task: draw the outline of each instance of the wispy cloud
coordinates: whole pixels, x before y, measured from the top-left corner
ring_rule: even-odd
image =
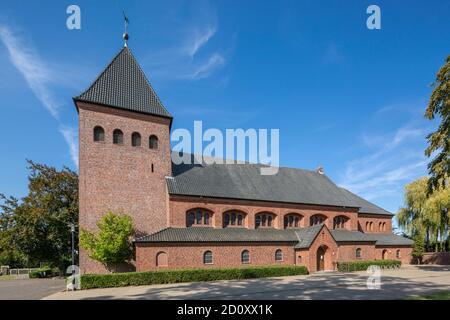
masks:
[[[225,63],[225,59],[221,54],[215,53],[214,54],[210,56],[208,60],[205,63],[201,64],[194,69],[193,68],[192,72],[185,75],[186,78],[194,80],[203,79],[209,77],[214,70],[215,70],[219,67],[224,65]]]
[[[32,44],[26,41],[17,32],[6,26],[0,24],[0,39],[5,46],[8,52],[10,61],[24,78],[30,89],[36,97],[48,111],[52,117],[56,119],[60,126],[59,131],[63,136],[69,147],[69,154],[76,167],[78,167],[78,157],[77,138],[76,131],[72,128],[62,125],[58,115],[58,111],[59,105],[56,101],[56,99],[50,88],[52,84],[60,83],[65,77],[49,68],[47,63],[43,61]]]
[[[37,98],[50,113],[53,117],[57,118],[58,114],[58,104],[48,88],[48,85],[52,82],[53,78],[52,74],[41,59],[32,46],[28,44],[9,28],[0,24],[0,38],[4,44],[8,51],[10,59],[12,63],[22,75],[25,79],[28,85]]]
[[[209,26],[202,30],[195,30],[192,35],[193,39],[188,39],[190,40],[186,46],[185,49],[188,55],[193,59],[198,50],[203,46],[213,37],[216,32],[216,26]]]
[[[77,141],[78,143],[78,137],[77,132],[75,128],[65,126],[61,126],[59,129],[60,132],[63,136],[65,140],[69,147],[69,151],[71,159],[77,168],[78,168],[78,146]]]
[[[425,137],[428,130],[424,127],[413,126],[408,124],[386,134],[364,134],[362,140],[364,145],[361,147],[367,151],[366,155],[349,161],[346,165],[345,173],[341,176],[340,185],[370,200],[388,196],[396,196],[401,195],[405,184],[418,177],[426,174],[426,167],[428,160],[424,155],[424,147]]]
[[[143,64],[149,67],[152,75],[160,79],[173,80],[199,80],[207,78],[211,76],[227,63],[227,50],[223,50],[216,47],[209,46],[207,51],[205,47],[215,35],[218,29],[216,23],[203,28],[188,28],[178,40],[176,44],[153,52],[143,59]]]

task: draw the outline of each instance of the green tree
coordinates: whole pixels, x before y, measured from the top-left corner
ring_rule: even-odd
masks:
[[[132,257],[132,245],[131,241],[133,233],[132,218],[127,215],[116,214],[112,212],[107,212],[97,223],[98,231],[97,235],[91,232],[83,229],[80,232],[80,246],[88,251],[91,258],[102,263],[109,271],[116,272],[118,265],[127,261]]]
[[[417,232],[415,236],[413,238],[414,242],[412,252],[412,257],[415,258],[418,264],[421,264],[422,258],[425,250],[424,245],[425,240],[424,237],[423,232]]]
[[[0,231],[0,255],[5,263],[14,264],[31,267],[37,266],[43,262],[58,267],[63,271],[71,262],[71,241],[70,224],[78,225],[78,177],[76,173],[65,167],[61,171],[49,166],[28,161],[29,177],[29,194],[20,200],[10,197],[0,196],[2,203],[0,207],[0,220],[2,225]]]
[[[450,55],[446,58],[446,63],[440,69],[437,74],[436,79],[433,85],[434,88],[429,101],[425,114],[426,118],[431,120],[436,117],[440,117],[440,123],[438,129],[434,132],[428,135],[428,146],[425,153],[428,157],[434,156],[428,166],[430,176],[429,185],[429,192],[441,186],[444,187],[449,183],[447,177],[450,177],[450,90]]]
[[[428,194],[428,178],[424,177],[412,182],[405,186],[405,206],[400,209],[397,215],[397,219],[399,226],[403,228],[408,235],[413,237],[417,234],[424,234],[427,245],[431,242],[440,244],[440,251],[444,250],[444,245],[445,241],[448,237],[449,225],[450,197],[450,189],[441,189],[437,190],[431,195]],[[439,249],[436,244],[436,252]]]

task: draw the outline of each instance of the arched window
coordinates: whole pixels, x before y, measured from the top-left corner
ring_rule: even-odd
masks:
[[[366,225],[366,231],[370,231],[369,228],[370,228],[370,224],[367,220]]]
[[[374,226],[373,222],[370,222],[370,231],[373,231],[373,224]]]
[[[105,141],[105,133],[103,128],[99,126],[96,126],[93,131],[93,138],[95,142],[101,142]]]
[[[361,254],[362,252],[361,248],[357,248],[355,253],[356,257],[357,258],[361,258]]]
[[[206,251],[203,256],[203,263],[206,264],[212,264],[213,262],[213,255],[211,251]]]
[[[346,224],[348,220],[348,218],[344,216],[336,216],[333,220],[333,229],[342,229],[346,227]]]
[[[132,135],[131,139],[132,141],[132,146],[136,147],[141,146],[141,135],[137,132],[133,132]]]
[[[248,250],[243,250],[241,254],[241,261],[243,264],[247,264],[250,263],[250,255]]]
[[[379,222],[379,231],[380,231],[384,230],[382,229],[383,225],[382,227],[382,222]]]
[[[271,213],[260,213],[255,216],[255,228],[264,227],[272,227],[273,225],[273,221],[275,217],[275,215]]]
[[[153,135],[152,134],[149,138],[149,148],[152,149],[158,149],[158,140],[157,136]]]
[[[383,222],[382,229],[384,231],[386,231],[386,222]]]
[[[300,227],[300,221],[302,217],[298,214],[294,213],[289,214],[285,215],[284,220],[284,228],[296,228]]]
[[[311,216],[310,221],[310,226],[312,226],[323,223],[325,222],[326,218],[325,216],[318,214]]]
[[[161,252],[163,251],[159,252],[158,252],[156,256],[156,266],[159,267],[167,267],[168,265],[168,257],[166,252]]]
[[[116,144],[123,144],[123,134],[121,130],[119,129],[115,129],[113,132],[113,143]]]
[[[228,211],[224,213],[223,218],[223,227],[236,226],[242,226],[244,222],[244,213],[236,210],[231,210],[233,211]]]
[[[399,250],[396,250],[396,258],[399,259],[401,258],[401,250],[397,249]]]
[[[277,249],[275,253],[275,261],[283,261],[283,253],[281,249]]]
[[[198,209],[193,209],[188,211],[187,214],[187,223],[186,223],[188,227],[195,226],[204,225],[208,225],[210,224],[211,212],[208,210],[200,208],[196,208]]]

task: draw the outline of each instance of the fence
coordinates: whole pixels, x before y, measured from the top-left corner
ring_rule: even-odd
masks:
[[[19,269],[10,269],[9,272],[10,275],[17,275],[15,276],[23,275],[27,275],[33,271],[35,271],[39,269],[37,268],[23,268]]]

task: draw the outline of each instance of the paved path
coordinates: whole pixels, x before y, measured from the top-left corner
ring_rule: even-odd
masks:
[[[63,291],[65,288],[65,279],[30,279],[19,278],[12,280],[0,280],[0,300],[31,300],[40,299],[54,293]]]
[[[45,298],[48,299],[397,299],[417,294],[427,294],[442,291],[450,291],[450,266],[404,266],[400,270],[382,271],[381,290],[368,290],[366,284],[368,274],[364,272],[350,273],[339,273],[335,272],[323,273],[318,273],[308,276],[298,276],[247,280],[243,281],[236,280],[201,283],[190,283],[102,289],[85,290],[74,292],[60,292]]]

